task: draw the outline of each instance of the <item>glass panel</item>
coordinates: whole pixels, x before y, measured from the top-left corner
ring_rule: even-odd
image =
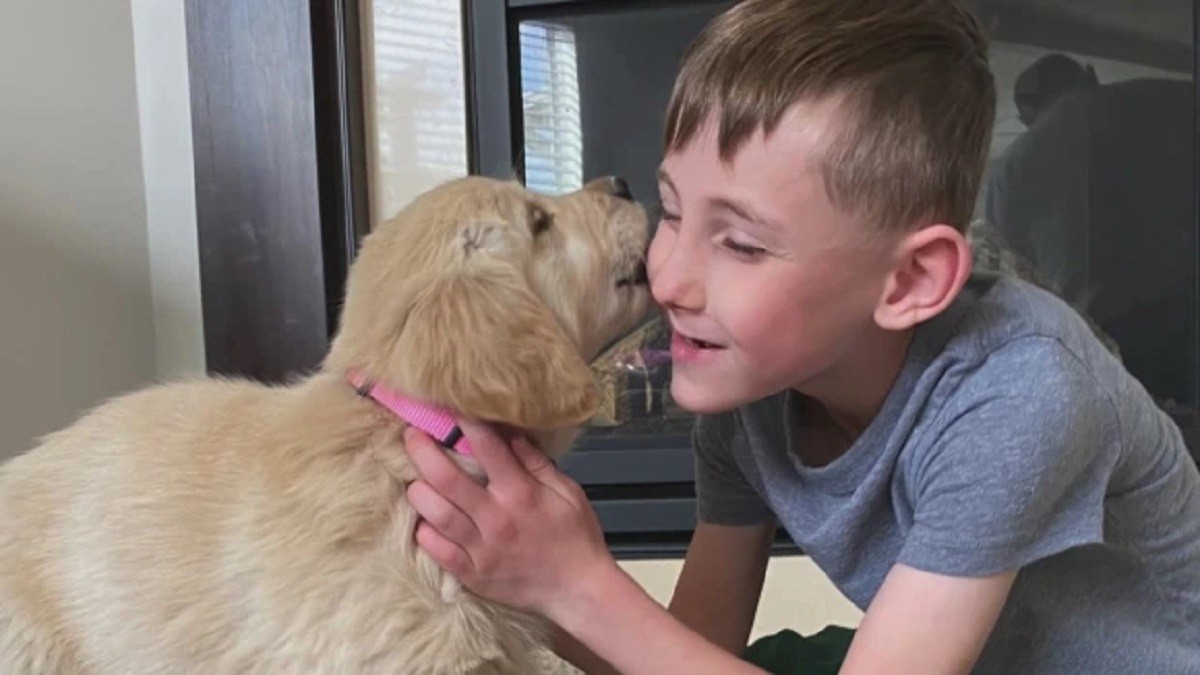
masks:
[[[420,193],[441,182],[467,174],[468,165],[461,0],[374,0],[364,12],[364,73],[370,170],[372,178],[372,223],[387,219]]]
[[[990,60],[996,77],[998,103],[993,142],[973,232],[980,266],[1032,265],[1032,272],[1080,309],[1119,351],[1126,365],[1164,407],[1186,417],[1197,409],[1197,238],[1192,1],[982,0],[970,4],[992,36]],[[600,3],[521,12],[519,26],[527,175],[548,189],[570,189],[593,176],[615,174],[627,178],[637,199],[656,200],[655,170],[661,157],[664,112],[680,58],[691,39],[730,2],[693,2],[664,6]],[[652,366],[642,369],[606,368],[609,403],[594,423],[591,438],[618,437],[634,445],[688,432],[690,417],[669,400],[669,367]],[[534,45],[549,32],[570,37],[574,74],[553,70]],[[545,98],[550,75],[566,80],[574,100]],[[666,339],[657,326],[648,326],[643,337],[649,347],[663,347]],[[582,138],[578,146],[572,125],[568,144],[559,142],[558,130],[577,121]],[[581,176],[559,181],[560,167],[581,168]],[[1008,242],[1007,254],[999,255],[996,242]]]
[[[1191,1],[1146,3],[1129,0],[1103,3],[991,2],[979,15],[994,31],[990,59],[997,83],[997,119],[990,161],[976,214],[999,231],[1014,250],[1032,262],[1050,286],[1094,322],[1117,347],[1126,366],[1168,411],[1191,415],[1196,405],[1196,255],[1194,62]]]
[[[655,8],[628,2],[617,10],[580,11],[519,21],[520,73],[525,115],[524,163],[527,184],[532,188],[558,192],[576,189],[591,176],[618,175],[627,180],[635,197],[648,205],[657,199],[656,169],[661,158],[663,116],[679,60],[694,35],[730,2],[702,2]],[[673,403],[669,392],[670,366],[648,361],[618,365],[614,361],[630,353],[629,343],[637,343],[646,350],[665,350],[670,337],[656,321],[611,350],[596,363],[606,399],[601,412],[594,420],[588,438],[594,444],[618,439],[622,445],[686,445],[693,417]],[[541,46],[545,32],[560,36],[559,44],[571,44],[573,51],[553,73],[558,80],[569,84],[547,101],[545,74],[551,71]],[[559,142],[555,132],[569,128],[565,142]],[[561,178],[566,170],[577,172],[568,179]]]
[[[573,32],[569,27],[553,23],[523,22],[519,27],[525,146],[523,166],[526,186],[531,190],[553,194],[578,190],[583,185],[582,140],[576,46]]]

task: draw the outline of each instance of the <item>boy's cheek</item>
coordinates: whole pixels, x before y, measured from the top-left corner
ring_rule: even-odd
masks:
[[[647,275],[651,292],[656,302],[660,302],[657,290],[658,285],[656,282],[660,279],[660,274],[668,245],[664,245],[664,240],[668,235],[663,232],[664,228],[660,225],[651,241],[647,251]]]

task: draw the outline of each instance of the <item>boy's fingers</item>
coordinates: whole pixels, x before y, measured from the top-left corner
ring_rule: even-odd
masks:
[[[474,565],[465,550],[439,533],[428,522],[420,522],[417,527],[415,537],[418,546],[442,569],[458,579],[470,574],[474,571]]]
[[[512,446],[514,454],[529,473],[539,482],[552,490],[565,500],[573,504],[578,504],[583,490],[573,481],[559,470],[553,461],[543,452],[523,437],[517,437],[513,442]],[[582,501],[587,501],[585,496]]]
[[[485,489],[478,484],[451,459],[446,456],[446,451],[425,433],[413,427],[408,427],[404,432],[407,453],[423,479],[433,490],[471,518],[481,507],[485,508],[489,497]]]
[[[405,492],[409,503],[418,514],[442,536],[465,548],[478,540],[479,532],[474,522],[463,512],[436,492],[425,481],[414,481]]]
[[[551,460],[540,450],[535,447],[522,436],[518,436],[513,441],[511,446],[513,453],[523,466],[527,472],[537,477],[549,471],[555,471],[556,468]]]
[[[470,440],[472,453],[486,473],[489,486],[501,486],[515,484],[529,479],[528,473],[514,455],[508,441],[486,424],[473,420],[461,420],[460,425],[465,436]]]

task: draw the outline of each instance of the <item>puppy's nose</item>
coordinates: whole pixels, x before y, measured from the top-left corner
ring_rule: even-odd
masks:
[[[641,259],[638,263],[633,276],[633,280],[635,284],[644,284],[648,283],[648,273],[645,261]]]
[[[623,178],[613,176],[612,179],[612,193],[616,196],[627,201],[633,201],[634,199],[628,184]]]

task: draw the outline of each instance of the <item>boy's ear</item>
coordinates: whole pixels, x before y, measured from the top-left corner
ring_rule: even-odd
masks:
[[[965,284],[972,267],[972,259],[969,245],[964,235],[949,225],[939,224],[921,228],[904,237],[896,248],[896,263],[885,281],[884,289],[875,310],[874,319],[880,327],[889,330],[906,330],[937,315],[951,303]]]

